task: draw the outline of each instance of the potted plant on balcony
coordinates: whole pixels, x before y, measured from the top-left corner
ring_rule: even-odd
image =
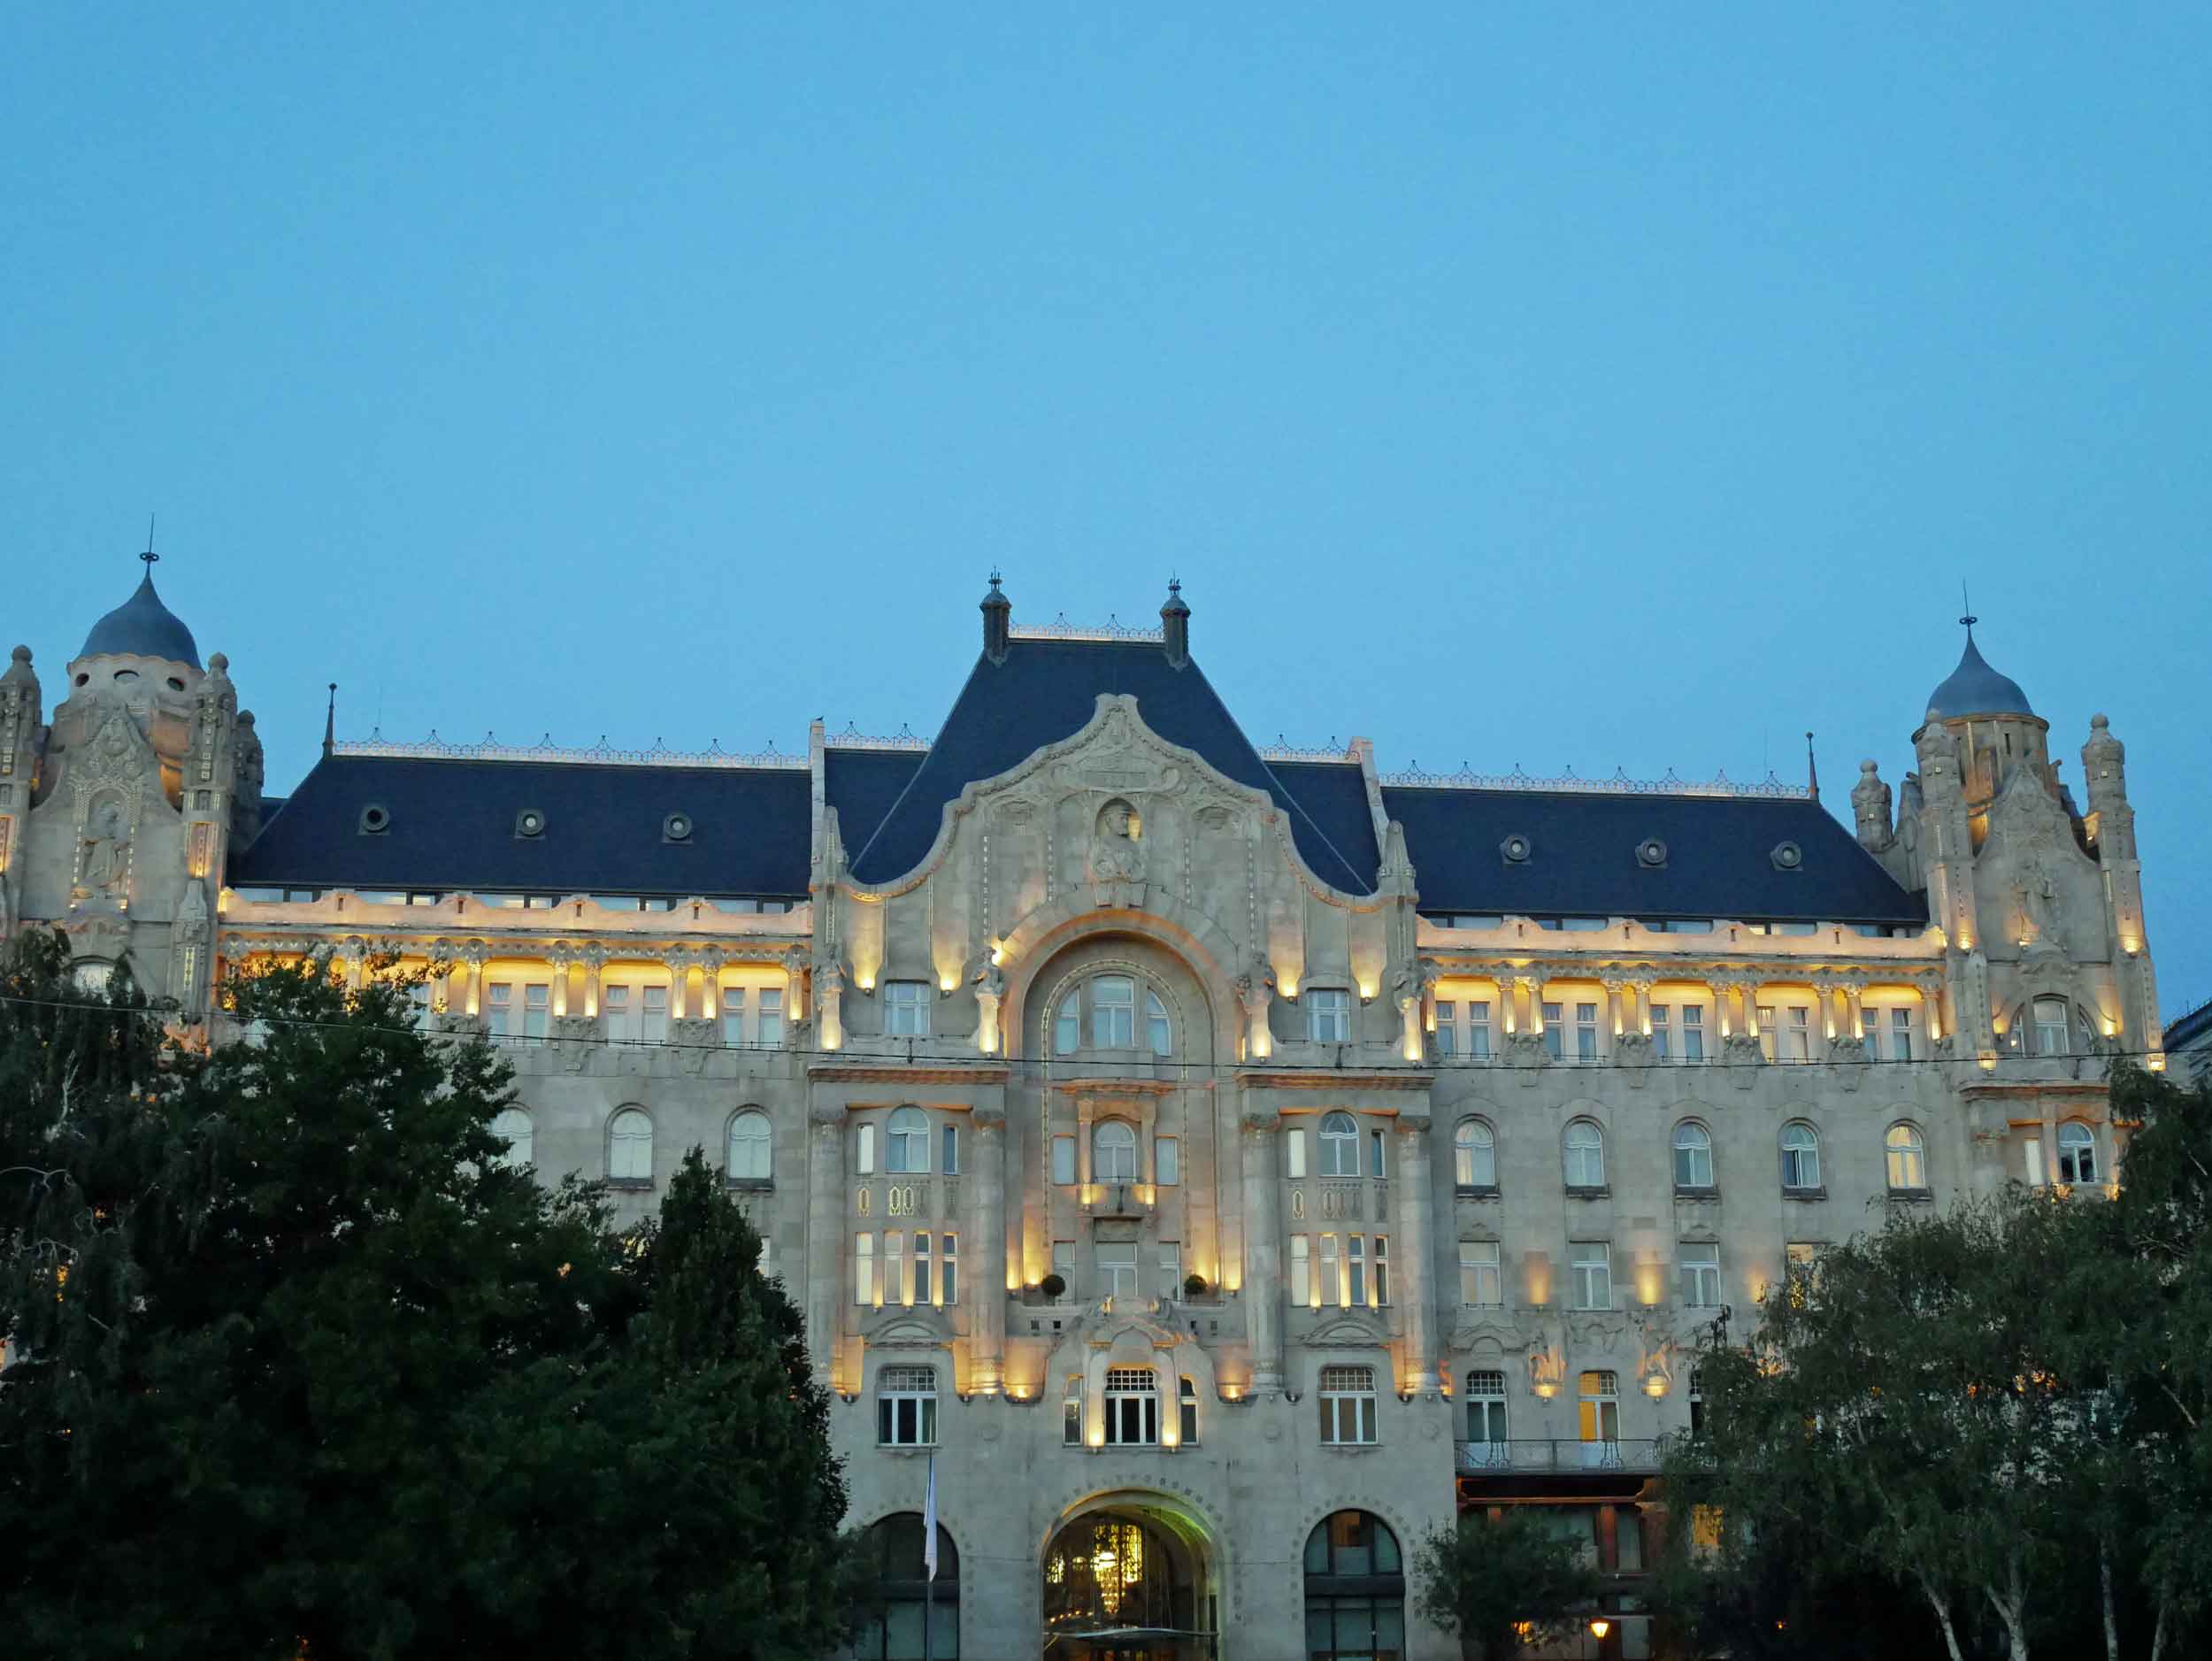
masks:
[[[1056,1273],[1048,1273],[1039,1284],[1037,1289],[1046,1301],[1057,1301],[1066,1290],[1066,1283],[1064,1278]]]
[[[1194,1272],[1186,1277],[1182,1288],[1187,1300],[1194,1302],[1204,1297],[1210,1289],[1210,1284],[1203,1275]]]

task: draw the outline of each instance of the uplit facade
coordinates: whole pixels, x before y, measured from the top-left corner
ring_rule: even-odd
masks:
[[[975,1657],[1448,1657],[1457,1646],[1417,1619],[1408,1580],[1421,1537],[1468,1505],[1543,1504],[1620,1578],[1605,1654],[1646,1653],[1635,1599],[1660,1439],[1692,1422],[1697,1340],[1823,1246],[1894,1211],[2007,1182],[2110,1184],[2119,1153],[2102,1081],[2111,1055],[2162,1056],[2121,746],[2097,716],[2081,750],[2084,801],[2061,785],[2043,720],[1972,646],[1917,723],[1901,802],[1867,762],[1840,825],[1808,788],[1381,774],[1366,740],[1321,755],[1256,750],[1198,671],[1178,594],[1154,633],[1018,629],[995,580],[974,673],[933,742],[812,734],[790,757],[627,756],[334,742],[287,798],[263,798],[260,750],[219,653],[206,662],[147,581],[71,659],[50,721],[27,650],[0,679],[0,924],[58,923],[91,974],[120,962],[188,1022],[209,1020],[224,973],[254,959],[326,952],[350,976],[385,954],[429,973],[422,1023],[506,1046],[518,1099],[500,1127],[546,1180],[581,1171],[642,1214],[687,1148],[703,1145],[763,1233],[829,1385],[857,1525],[874,1526],[888,1613],[867,1655]],[[920,1514],[933,1452],[942,1530],[936,1582],[926,1579]]]

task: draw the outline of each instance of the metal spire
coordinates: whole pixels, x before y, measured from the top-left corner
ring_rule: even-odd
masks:
[[[325,757],[331,757],[334,749],[334,695],[337,688],[337,682],[328,683],[328,705],[326,711],[326,730],[322,746],[322,753]]]

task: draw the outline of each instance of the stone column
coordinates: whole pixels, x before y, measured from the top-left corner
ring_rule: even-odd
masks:
[[[1436,1299],[1433,1293],[1430,1115],[1400,1113],[1395,1124],[1401,1138],[1398,1154],[1401,1247],[1394,1266],[1400,1283],[1394,1292],[1403,1311],[1404,1373],[1400,1384],[1429,1396],[1437,1389],[1434,1350]]]
[[[1844,1036],[1865,1039],[1869,1035],[1866,1028],[1863,1002],[1865,983],[1854,980],[1844,981],[1843,990],[1847,1008],[1847,1023]]]
[[[1632,1030],[1640,1034],[1648,1036],[1652,1027],[1650,995],[1655,983],[1651,980],[1639,979],[1628,983],[1633,994],[1634,1018]]]
[[[805,1305],[808,1350],[815,1379],[832,1388],[838,1381],[837,1353],[838,1314],[848,1254],[842,1225],[844,1109],[839,1103],[816,1103],[810,1110],[806,1243]]]
[[[600,1015],[601,977],[605,959],[604,948],[594,942],[584,949],[581,958],[585,970],[585,1014],[595,1019]]]
[[[1272,1396],[1283,1385],[1281,1234],[1279,1218],[1276,1137],[1280,1118],[1274,1111],[1247,1110],[1240,1119],[1241,1140],[1244,1272],[1241,1296],[1246,1306],[1254,1395]]]
[[[781,1025],[781,1042],[785,1047],[795,1046],[797,1031],[810,1019],[811,1013],[805,996],[806,955],[796,947],[785,953],[781,965],[786,979],[783,1021]]]
[[[483,942],[471,942],[463,954],[465,981],[463,1012],[470,1018],[480,1018],[482,977],[487,954]]]
[[[1003,1383],[1004,1326],[1007,1303],[1004,1143],[1004,1109],[995,1104],[977,1105],[971,1116],[973,1146],[975,1201],[972,1266],[967,1270],[975,1305],[970,1330],[970,1392],[986,1396],[1000,1395]]]
[[[1626,1002],[1624,996],[1629,984],[1617,978],[1607,978],[1601,982],[1607,994],[1612,1036],[1618,1038],[1633,1030],[1628,1024]]]
[[[570,971],[573,959],[565,945],[557,947],[549,959],[553,973],[550,1013],[553,1018],[565,1018],[569,1012]]]

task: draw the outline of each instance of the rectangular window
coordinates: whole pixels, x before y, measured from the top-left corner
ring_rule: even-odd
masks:
[[[1339,1257],[1338,1237],[1334,1233],[1324,1233],[1319,1237],[1319,1296],[1323,1306],[1341,1306],[1339,1279]]]
[[[1776,1010],[1771,1006],[1760,1004],[1756,1009],[1756,1018],[1759,1028],[1759,1041],[1763,1057],[1770,1063],[1778,1059]]]
[[[1686,1308],[1701,1309],[1718,1308],[1721,1301],[1718,1250],[1717,1245],[1685,1245],[1678,1246],[1678,1265],[1682,1302]]]
[[[1198,1402],[1195,1386],[1190,1375],[1182,1375],[1179,1381],[1179,1429],[1180,1444],[1187,1446],[1195,1445],[1199,1440],[1198,1423]]]
[[[941,1170],[943,1174],[955,1175],[959,1173],[959,1134],[957,1125],[947,1124],[941,1127]]]
[[[2024,1153],[2028,1186],[2035,1188],[2044,1187],[2045,1180],[2041,1142],[2039,1136],[2030,1136],[2024,1140]]]
[[[1680,1009],[1682,1031],[1682,1060],[1686,1063],[1701,1063],[1705,1057],[1702,1006],[1685,1004]]]
[[[856,1173],[863,1175],[873,1175],[876,1169],[876,1127],[871,1123],[864,1123],[856,1128]]]
[[[1801,1307],[1816,1288],[1818,1272],[1818,1258],[1822,1247],[1818,1242],[1788,1242],[1785,1250],[1785,1275],[1790,1289],[1789,1295],[1793,1306]]]
[[[1295,1306],[1308,1306],[1313,1300],[1309,1236],[1300,1233],[1290,1237],[1290,1301]]]
[[[1563,1013],[1562,1004],[1555,1003],[1544,1003],[1540,1005],[1544,1047],[1551,1059],[1556,1062],[1563,1059]]]
[[[756,1042],[764,1047],[780,1047],[782,1042],[782,1027],[783,990],[777,988],[763,988],[758,993],[757,999]]]
[[[741,987],[726,987],[721,989],[721,1011],[722,1038],[726,1046],[737,1047],[746,1043],[745,1021],[747,1008],[747,988]]]
[[[873,1234],[861,1233],[854,1236],[854,1302],[861,1307],[872,1307],[876,1300],[876,1288]]]
[[[1612,1305],[1609,1242],[1572,1242],[1571,1253],[1571,1282],[1575,1308],[1585,1310],[1609,1310]]]
[[[933,1236],[926,1232],[916,1232],[913,1238],[912,1277],[913,1280],[912,1303],[926,1305],[932,1303]]]
[[[1385,1133],[1379,1130],[1370,1132],[1370,1156],[1368,1174],[1372,1178],[1379,1179],[1385,1176]]]
[[[956,1234],[946,1234],[940,1237],[939,1274],[942,1305],[949,1307],[956,1305],[957,1279]]]
[[[1109,1445],[1155,1445],[1158,1439],[1158,1396],[1156,1374],[1149,1367],[1108,1367],[1104,1391],[1105,1441]]]
[[[1440,1058],[1448,1058],[1456,1052],[1456,1028],[1458,1018],[1458,1006],[1456,1001],[1438,1000],[1435,1005],[1435,1051]]]
[[[1472,1060],[1487,1060],[1492,1053],[1491,1004],[1486,1001],[1467,1003],[1468,1031],[1467,1054]]]
[[[1597,1005],[1594,1003],[1578,1003],[1576,1007],[1576,1054],[1578,1063],[1594,1063],[1599,1058],[1598,1043]]]
[[[929,1034],[929,987],[925,981],[895,980],[885,982],[886,1034],[896,1037],[926,1037]]]
[[[1094,1044],[1100,1048],[1127,1049],[1134,1047],[1134,981],[1126,976],[1101,976],[1091,983],[1093,1000]]]
[[[1158,1185],[1171,1187],[1179,1185],[1179,1139],[1172,1136],[1155,1138],[1155,1163],[1156,1180]]]
[[[1761,1006],[1758,1010],[1763,1052],[1768,1060],[1786,1063],[1803,1063],[1810,1060],[1810,1009],[1803,1005]]]
[[[484,1015],[488,1033],[494,1039],[512,1035],[513,988],[511,983],[494,982],[485,986]]]
[[[880,1370],[878,1381],[879,1443],[887,1446],[931,1446],[936,1442],[936,1398],[934,1369],[929,1366],[887,1365]]]
[[[1376,1442],[1376,1400],[1373,1369],[1364,1366],[1324,1366],[1319,1373],[1320,1437],[1324,1445],[1365,1445]]]
[[[1348,1305],[1363,1308],[1367,1301],[1366,1265],[1364,1236],[1356,1234],[1347,1235],[1346,1277]]]
[[[1094,1247],[1094,1260],[1100,1275],[1100,1289],[1103,1295],[1116,1299],[1134,1298],[1137,1295],[1136,1245],[1133,1242],[1100,1242]]]
[[[1913,1012],[1909,1007],[1893,1007],[1889,1011],[1890,1033],[1889,1060],[1909,1061],[1913,1058]]]
[[[1377,1234],[1372,1239],[1371,1269],[1373,1303],[1378,1309],[1388,1303],[1388,1265],[1386,1236]]]
[[[1071,1303],[1075,1299],[1077,1281],[1073,1242],[1069,1241],[1054,1241],[1051,1250],[1051,1270],[1062,1279],[1064,1288],[1057,1301]]]
[[[2063,1001],[2055,999],[2039,999],[2034,1003],[2035,1053],[2043,1056],[2062,1056],[2068,1053],[2069,1022],[2067,1006]]]
[[[1308,989],[1305,997],[1308,1015],[1309,1038],[1312,1042],[1340,1043],[1350,1041],[1350,993],[1341,988]]]
[[[1507,1421],[1506,1380],[1503,1371],[1479,1370],[1470,1373],[1467,1379],[1467,1411],[1468,1441],[1480,1444],[1502,1444],[1508,1440]]]
[[[529,1040],[541,1040],[548,1035],[550,1007],[550,983],[525,985],[524,1022],[523,1035]]]
[[[1052,1181],[1057,1186],[1071,1186],[1077,1180],[1076,1139],[1071,1135],[1056,1135],[1052,1138],[1051,1151]]]
[[[1286,1175],[1291,1180],[1302,1180],[1306,1174],[1306,1160],[1305,1134],[1303,1129],[1294,1127],[1283,1131]]]
[[[1082,1374],[1066,1375],[1064,1392],[1063,1442],[1065,1446],[1080,1446],[1083,1442],[1083,1415],[1084,1388]]]
[[[904,1230],[885,1230],[882,1295],[884,1303],[910,1304],[912,1300],[906,1272],[905,1242]]]
[[[1650,1008],[1651,1036],[1655,1057],[1662,1062],[1673,1059],[1670,1005],[1654,1004]]]
[[[1469,1307],[1501,1307],[1502,1303],[1500,1245],[1494,1242],[1463,1242],[1459,1245],[1462,1303]]]
[[[642,988],[640,1035],[642,1042],[656,1043],[666,1042],[669,1000],[669,988],[658,986],[649,986]]]
[[[605,1034],[610,1042],[633,1042],[636,1037],[635,1008],[632,999],[632,988],[621,985],[603,986],[601,996],[601,1006]]]

